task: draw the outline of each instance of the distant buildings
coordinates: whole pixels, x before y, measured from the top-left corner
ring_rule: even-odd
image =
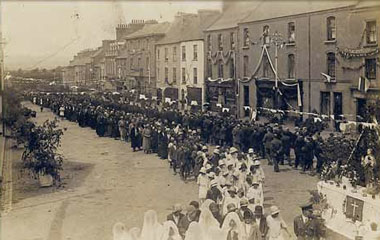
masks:
[[[318,113],[337,118],[343,115],[350,120],[359,120],[364,117],[364,107],[371,97],[380,96],[380,87],[378,78],[379,62],[379,40],[380,3],[370,1],[301,1],[297,3],[264,1],[225,2],[222,13],[217,11],[201,10],[196,14],[178,13],[172,23],[165,22],[134,20],[129,24],[116,26],[116,40],[104,40],[100,48],[93,50],[86,50],[78,53],[64,70],[64,82],[68,85],[95,85],[100,87],[109,82],[117,90],[134,89],[147,97],[156,96],[163,101],[176,101],[179,109],[189,109],[191,105],[201,106],[207,102],[211,111],[227,111],[241,118],[248,117],[258,109],[276,109]]]

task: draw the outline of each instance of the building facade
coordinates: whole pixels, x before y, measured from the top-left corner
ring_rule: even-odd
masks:
[[[378,26],[380,5],[372,3],[343,2],[316,5],[300,2],[297,11],[287,12],[290,8],[289,3],[268,2],[260,5],[256,11],[239,23],[239,47],[240,51],[238,59],[239,116],[244,117],[249,115],[248,109],[255,109],[259,107],[320,113],[333,118],[341,118],[342,115],[349,120],[359,120],[367,98],[379,94],[378,75]],[[368,83],[365,91],[358,90],[358,82],[361,77]]]

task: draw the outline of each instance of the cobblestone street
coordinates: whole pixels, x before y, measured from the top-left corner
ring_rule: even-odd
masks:
[[[164,221],[172,205],[177,202],[186,205],[192,200],[197,199],[198,191],[195,182],[185,183],[172,173],[167,162],[153,155],[147,155],[140,152],[132,152],[128,143],[123,143],[110,138],[99,138],[94,131],[88,128],[81,128],[75,123],[64,120],[58,124],[63,128],[67,128],[63,137],[61,151],[65,158],[64,169],[67,163],[85,167],[69,168],[74,172],[69,172],[64,179],[64,183],[71,182],[64,188],[49,192],[42,192],[33,196],[21,199],[13,204],[12,211],[2,217],[2,223],[1,240],[24,240],[51,239],[58,240],[62,239],[80,240],[84,239],[105,240],[111,239],[113,224],[119,221],[124,222],[128,228],[136,226],[141,227],[144,212],[150,209],[155,209],[158,213],[159,221]],[[306,201],[309,197],[307,190],[316,188],[317,179],[282,166],[282,171],[275,174],[269,166],[264,165],[264,170],[266,174],[266,182],[264,187],[265,207],[275,204],[279,206],[284,218],[292,232],[294,214],[300,212],[297,205]],[[47,119],[53,119],[54,115],[46,109],[41,114],[35,105],[25,104],[37,112],[36,123],[41,123]]]

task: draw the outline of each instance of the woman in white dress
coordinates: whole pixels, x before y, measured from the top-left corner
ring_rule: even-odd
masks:
[[[161,240],[182,240],[181,235],[180,237],[179,231],[177,227],[173,221],[167,221],[163,223],[163,233],[161,237]]]
[[[130,234],[128,232],[125,225],[123,223],[119,222],[118,222],[114,224],[113,229],[113,240],[131,240]]]
[[[236,212],[230,212],[226,217],[223,222],[222,229],[226,235],[226,239],[229,240],[245,240],[245,229],[243,224],[239,216]]]
[[[141,233],[140,240],[160,240],[163,230],[163,226],[159,223],[158,222],[157,217],[157,213],[153,210],[148,210],[144,215],[144,221]]]
[[[270,214],[267,218],[267,223],[269,228],[268,235],[268,240],[283,240],[287,239],[286,235],[284,235],[284,231],[286,232],[289,238],[290,239],[291,239],[291,235],[288,230],[285,222],[280,215],[280,211],[278,207],[273,205],[270,209]]]
[[[206,198],[207,192],[209,188],[209,179],[207,175],[206,174],[206,168],[204,167],[202,167],[200,171],[200,173],[197,180],[197,183],[199,187],[199,198],[201,203],[203,203]]]
[[[224,239],[225,236],[219,227],[220,225],[218,221],[213,215],[209,208],[210,203],[214,202],[212,200],[211,202],[206,200],[208,208],[204,205],[202,205],[201,210],[200,218],[199,219],[199,223],[203,238],[209,240],[219,240]]]

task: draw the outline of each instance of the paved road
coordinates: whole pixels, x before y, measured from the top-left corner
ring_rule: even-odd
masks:
[[[174,203],[188,204],[190,200],[197,199],[197,187],[194,182],[186,183],[182,182],[178,176],[173,176],[166,161],[160,160],[155,156],[131,151],[128,144],[108,138],[99,138],[94,131],[88,128],[80,128],[77,124],[64,120],[59,123],[62,128],[67,128],[63,137],[61,149],[66,162],[77,163],[88,167],[88,174],[80,180],[72,179],[67,188],[60,190],[23,199],[15,203],[11,212],[3,216],[1,220],[1,240],[69,240],[81,240],[85,239],[100,240],[106,240],[111,239],[112,226],[116,221],[123,221],[128,227],[141,226],[143,213],[149,209],[154,209],[158,212],[159,220],[163,221]],[[266,207],[276,203],[282,210],[282,214],[291,229],[294,216],[299,213],[298,204],[306,201],[309,196],[307,190],[316,188],[317,179],[288,169],[275,174],[269,166],[264,166],[266,177],[265,191]],[[48,111],[40,113],[36,106],[28,103],[27,106],[38,112],[36,120],[39,124],[47,119],[53,119],[54,115]]]

